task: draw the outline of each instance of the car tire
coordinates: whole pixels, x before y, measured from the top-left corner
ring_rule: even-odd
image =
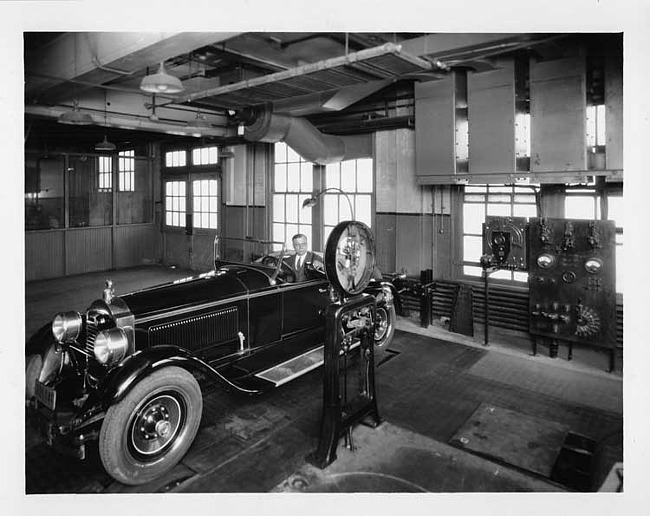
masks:
[[[39,379],[41,373],[43,361],[41,355],[37,354],[26,356],[25,367],[25,394],[27,402],[35,396],[35,383],[37,379]]]
[[[391,342],[395,331],[396,313],[394,305],[388,305],[378,306],[376,309],[377,319],[377,323],[374,336],[374,342],[376,347],[383,347]]]
[[[140,485],[154,480],[173,468],[185,454],[194,440],[200,424],[203,400],[199,384],[192,374],[180,367],[166,367],[141,380],[123,399],[109,408],[101,427],[99,438],[99,452],[102,463],[107,472],[119,482],[130,485]]]

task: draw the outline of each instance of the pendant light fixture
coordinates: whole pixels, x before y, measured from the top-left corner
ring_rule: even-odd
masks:
[[[157,73],[145,76],[142,80],[140,85],[140,89],[149,93],[172,94],[183,92],[184,88],[180,80],[176,77],[169,74],[165,71],[163,62],[161,62]]]
[[[78,103],[77,99],[74,99],[74,104],[73,109],[65,112],[60,115],[58,119],[58,123],[70,125],[92,125],[94,122],[91,116],[87,113],[82,112],[79,110]]]
[[[78,100],[76,97],[76,85],[75,81],[77,77],[77,34],[74,34],[74,68],[73,91],[74,94],[73,109],[62,113],[58,118],[58,123],[70,125],[92,125],[94,122],[90,114],[81,112],[78,105]]]
[[[94,146],[94,150],[100,152],[111,152],[116,150],[116,145],[111,142],[107,140],[107,136],[105,132],[103,141],[99,142]],[[104,90],[104,126],[108,128],[107,117],[107,101],[106,90]]]

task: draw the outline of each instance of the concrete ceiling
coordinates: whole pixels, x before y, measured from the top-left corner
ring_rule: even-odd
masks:
[[[455,67],[487,69],[495,57],[522,50],[544,53],[562,52],[561,41],[571,35],[563,34],[471,34],[376,33],[204,33],[192,32],[162,33],[79,32],[75,33],[25,33],[25,110],[28,121],[54,120],[77,102],[80,110],[90,114],[99,130],[113,128],[136,131],[220,138],[236,137],[237,121],[233,113],[259,104],[272,105],[274,111],[294,116],[313,116],[342,113],[349,107],[398,83],[438,79]],[[177,95],[152,95],[138,89],[143,76],[156,72],[161,61],[169,73],[180,78],[185,89]],[[212,125],[199,131],[187,128],[187,123],[201,113]]]

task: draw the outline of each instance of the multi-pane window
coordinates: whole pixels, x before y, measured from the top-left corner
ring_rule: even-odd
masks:
[[[218,163],[218,148],[215,146],[208,147],[196,148],[192,150],[192,164],[198,166],[214,164]]]
[[[482,225],[487,216],[529,217],[537,217],[536,197],[534,189],[527,186],[505,185],[467,185],[463,197],[463,229],[462,252],[463,274],[470,276],[482,276],[482,270],[479,263],[482,252]],[[523,272],[515,272],[507,270],[500,270],[491,274],[489,277],[523,282],[527,282],[527,274]]]
[[[165,184],[165,222],[167,226],[178,227],[185,227],[186,223],[186,181],[167,181]]]
[[[615,221],[616,227],[616,247],[615,251],[616,267],[616,291],[623,294],[624,278],[623,249],[623,223],[624,205],[622,195],[611,194],[607,196],[608,210],[608,220],[612,220]]]
[[[108,156],[98,156],[98,187],[100,192],[110,192],[112,189],[112,157]]]
[[[601,218],[601,212],[600,208],[599,195],[594,187],[585,186],[584,188],[571,189],[567,188],[565,199],[565,218],[572,219],[597,220]]]
[[[133,149],[126,151],[122,151],[118,153],[118,190],[122,192],[129,191],[134,191],[135,154]]]
[[[323,242],[327,241],[329,234],[340,221],[353,219],[364,223],[372,228],[373,159],[369,158],[350,160],[327,165],[325,172],[325,188],[341,189],[344,193],[334,190],[324,193],[323,206],[323,223],[324,227]],[[352,207],[355,213],[349,213]]]
[[[169,151],[165,153],[165,165],[167,168],[180,167],[186,167],[186,150],[179,150],[177,151]]]
[[[192,181],[193,211],[193,227],[197,228],[216,229],[218,218],[218,183],[216,179],[201,179]]]
[[[595,186],[587,186],[580,188],[572,188],[567,190],[565,201],[565,217],[569,219],[596,220],[600,220],[604,218],[601,210],[601,195]],[[616,289],[618,293],[623,293],[623,276],[624,272],[623,261],[623,213],[624,213],[622,192],[618,191],[607,192],[607,219],[615,221],[616,227]]]
[[[275,143],[275,158],[273,194],[272,235],[273,241],[284,242],[286,247],[290,249],[292,236],[297,233],[301,233],[307,236],[310,247],[313,246],[312,237],[312,209],[302,209],[303,202],[311,196],[314,188],[313,179],[314,175],[313,164],[304,160],[292,149],[284,143]]]

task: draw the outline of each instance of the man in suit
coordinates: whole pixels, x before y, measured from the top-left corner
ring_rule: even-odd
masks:
[[[292,236],[292,243],[295,251],[295,255],[285,258],[284,261],[294,272],[296,282],[303,281],[310,279],[306,274],[309,265],[316,269],[324,272],[324,265],[322,259],[316,254],[308,250],[308,240],[306,235],[300,233]]]

